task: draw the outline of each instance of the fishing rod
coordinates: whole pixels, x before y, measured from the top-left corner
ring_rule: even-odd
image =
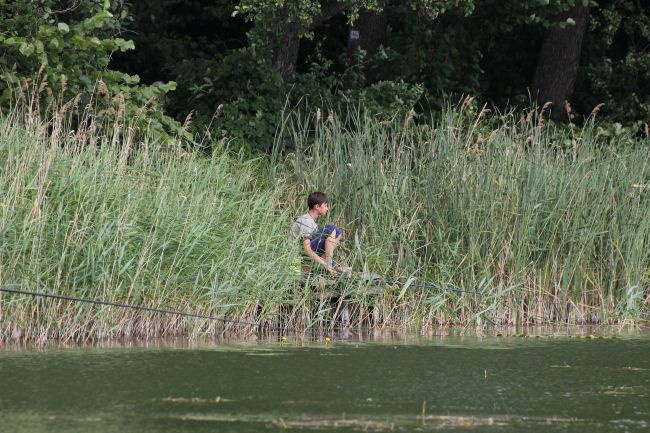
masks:
[[[249,322],[231,319],[205,314],[195,313],[165,308],[150,307],[139,305],[122,303],[98,299],[86,298],[50,293],[24,290],[5,287],[0,287],[0,292],[61,300],[109,306],[157,313],[166,314],[217,321],[227,324],[265,329],[273,331],[286,331],[288,328],[267,326],[262,323]]]

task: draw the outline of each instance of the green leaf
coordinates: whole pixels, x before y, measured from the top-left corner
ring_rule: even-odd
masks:
[[[135,45],[133,41],[132,40],[128,40],[128,41],[121,38],[116,38],[112,40],[115,45],[122,51],[132,50],[135,49]]]
[[[103,26],[108,20],[108,19],[113,17],[113,16],[109,11],[105,10],[103,10],[95,15],[95,16],[91,18],[93,24],[95,28],[99,28]]]
[[[65,23],[63,22],[59,22],[57,26],[59,30],[63,33],[68,33],[70,29],[69,30],[69,26]]]
[[[129,75],[131,74],[121,73],[120,72],[121,78],[126,84],[135,85],[139,83],[140,79],[138,75],[137,74]]]
[[[157,85],[159,88],[163,93],[167,93],[176,89],[177,85],[178,84],[174,81],[170,81],[168,82],[163,84],[159,84]]]
[[[411,277],[406,281],[397,298],[397,301],[400,301],[403,297],[408,289],[415,280],[415,278]]]
[[[19,49],[20,53],[27,57],[28,57],[32,54],[33,54],[35,48],[33,44],[25,42],[24,42],[20,45]]]

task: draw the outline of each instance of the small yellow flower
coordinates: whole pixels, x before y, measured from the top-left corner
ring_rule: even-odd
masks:
[[[329,342],[330,340],[329,336],[328,338],[327,336],[325,339],[326,342]]]

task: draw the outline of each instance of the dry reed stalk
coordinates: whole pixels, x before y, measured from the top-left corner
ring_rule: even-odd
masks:
[[[544,128],[545,124],[544,115],[547,110],[553,105],[552,102],[548,101],[549,102],[544,103],[540,112],[539,116],[539,120],[537,126],[540,129]]]
[[[602,103],[599,103],[594,107],[590,113],[589,117],[591,118],[595,118],[604,106],[606,104]]]

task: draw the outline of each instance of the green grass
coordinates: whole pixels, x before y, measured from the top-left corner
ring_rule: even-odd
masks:
[[[380,296],[367,295],[364,281],[352,280],[339,289],[353,299],[354,324],[424,329],[441,324],[475,325],[541,323],[639,323],[648,309],[650,266],[650,157],[647,142],[625,147],[600,134],[591,122],[583,129],[556,129],[544,126],[536,115],[521,118],[511,113],[482,119],[460,107],[447,110],[431,125],[415,125],[407,118],[385,122],[352,116],[318,120],[290,114],[278,139],[274,156],[249,159],[220,148],[210,158],[177,145],[162,146],[148,138],[136,139],[126,124],[88,126],[79,132],[66,127],[65,114],[56,117],[47,135],[44,122],[13,114],[0,117],[0,281],[2,286],[191,311],[290,328],[328,327],[336,314],[318,289],[299,287],[288,270],[295,252],[287,246],[288,225],[301,212],[307,191],[324,190],[331,196],[331,219],[347,228],[340,255],[357,270],[378,274],[407,283],[387,286]],[[239,329],[216,322],[5,294],[0,294],[0,332],[3,339],[45,340],[235,332]],[[414,288],[418,281],[436,283],[436,288]]]

